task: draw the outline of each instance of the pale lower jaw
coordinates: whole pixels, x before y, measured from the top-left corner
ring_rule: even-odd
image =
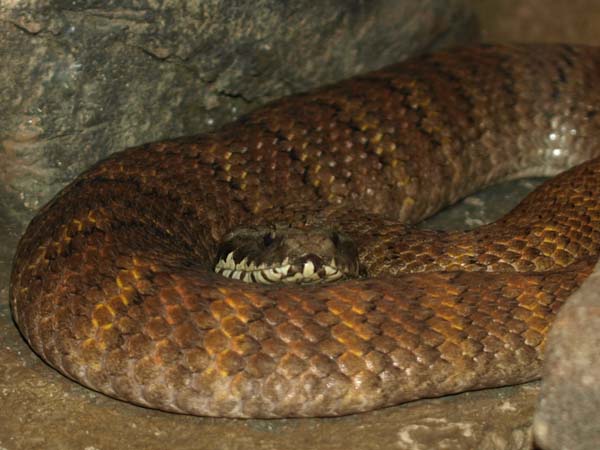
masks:
[[[303,266],[301,271],[289,272],[292,267],[289,263],[289,258],[285,258],[280,265],[274,266],[268,266],[263,263],[257,266],[254,262],[248,264],[246,257],[239,263],[235,263],[231,252],[225,260],[222,259],[217,262],[214,271],[222,275],[227,278],[234,279],[250,283],[270,284],[277,283],[289,283],[304,284],[334,281],[343,277],[344,273],[336,266],[332,259],[332,264],[323,266],[324,274],[317,272],[312,261],[307,261]]]

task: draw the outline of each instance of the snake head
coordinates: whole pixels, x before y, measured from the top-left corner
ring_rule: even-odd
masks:
[[[331,229],[315,228],[295,228],[287,226],[255,226],[237,228],[224,236],[218,249],[214,271],[226,277],[251,282],[267,284],[278,283],[296,283],[301,284],[331,281],[359,276],[358,253],[356,247],[351,239],[342,233]]]

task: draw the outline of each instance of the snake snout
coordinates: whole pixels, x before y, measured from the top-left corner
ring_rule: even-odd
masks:
[[[322,228],[300,229],[287,226],[238,227],[224,236],[218,250],[214,271],[226,277],[243,281],[267,284],[278,283],[295,283],[302,284],[334,281],[359,275],[358,252],[352,240],[340,232]]]

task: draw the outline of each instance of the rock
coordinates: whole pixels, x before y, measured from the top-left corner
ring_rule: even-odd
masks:
[[[5,63],[0,74],[0,124],[0,201],[9,207],[9,215],[24,223],[42,204],[83,169],[112,152],[144,142],[197,133],[230,120],[270,99],[396,62],[413,53],[473,35],[475,20],[461,0],[376,0],[371,2],[335,0],[329,2],[261,0],[249,2],[178,0],[107,0],[103,2],[49,2],[33,0],[26,2],[1,2],[0,7],[0,54]]]
[[[534,431],[537,443],[545,450],[597,450],[600,446],[600,354],[600,273],[600,262],[592,274],[562,308],[549,334],[540,401],[534,420]]]

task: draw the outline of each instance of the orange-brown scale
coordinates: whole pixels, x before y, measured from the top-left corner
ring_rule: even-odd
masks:
[[[528,174],[551,174],[599,155],[600,49],[565,46],[482,46],[426,56],[308,93],[282,99],[210,134],[145,145],[114,155],[83,173],[35,217],[18,246],[11,282],[11,306],[16,323],[34,350],[61,372],[87,386],[123,400],[171,411],[213,416],[268,417],[348,414],[425,397],[527,381],[538,377],[546,333],[560,305],[587,276],[597,258],[600,240],[600,160],[596,159],[550,181],[501,221],[466,233],[413,230],[395,220],[414,222],[490,182]],[[225,279],[211,271],[219,238],[234,226],[266,221],[334,225],[356,240],[368,277],[318,286],[263,287]]]

